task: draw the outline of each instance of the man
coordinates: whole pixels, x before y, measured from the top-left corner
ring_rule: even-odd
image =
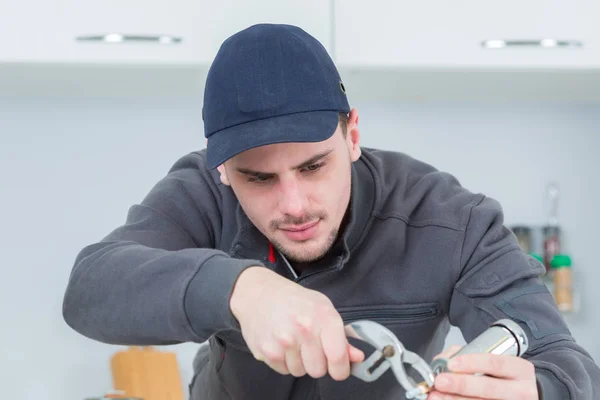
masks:
[[[496,201],[462,188],[452,176],[401,153],[359,147],[358,111],[349,107],[343,84],[331,59],[319,42],[296,26],[260,24],[237,33],[223,43],[207,75],[203,112],[207,149],[183,156],[149,194],[129,211],[127,221],[98,243],[85,247],[78,256],[64,298],[64,316],[69,325],[82,334],[99,341],[116,344],[158,345],[210,341],[200,349],[194,363],[195,375],[190,387],[191,399],[402,399],[405,393],[390,372],[370,384],[350,375],[351,363],[363,361],[365,354],[350,344],[343,330],[346,323],[362,318],[386,325],[410,349],[429,361],[441,351],[450,324],[458,326],[468,342],[500,318],[509,318],[520,324],[531,341],[525,357],[482,354],[457,357],[449,372],[438,375],[430,399],[600,399],[600,370],[586,351],[576,344],[549,293],[538,279],[544,267],[521,251],[513,235],[503,225],[502,209]]]

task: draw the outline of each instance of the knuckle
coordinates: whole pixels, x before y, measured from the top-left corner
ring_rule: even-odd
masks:
[[[295,342],[293,338],[291,336],[282,334],[277,334],[276,336],[275,334],[275,339],[279,345],[283,347],[284,349],[288,349],[294,347]]]
[[[284,348],[284,349],[288,349],[292,347],[292,343],[287,339],[285,338],[280,337],[276,338],[278,344]]]
[[[313,332],[315,325],[314,319],[310,317],[306,316],[298,316],[295,321],[300,331],[306,334],[312,332]]]
[[[280,362],[284,361],[286,355],[282,352],[272,348],[271,346],[270,346],[265,345],[261,346],[260,351],[264,356],[263,358],[265,358],[271,362]]]

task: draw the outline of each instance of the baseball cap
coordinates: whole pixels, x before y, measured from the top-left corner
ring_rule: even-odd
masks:
[[[339,112],[349,113],[350,109],[342,81],[333,61],[324,47],[319,41],[299,27],[285,24],[256,24],[234,34],[222,43],[209,69],[205,87],[202,115],[207,146],[207,168],[213,169],[237,154],[255,147],[283,142],[314,142],[326,140],[337,130]]]

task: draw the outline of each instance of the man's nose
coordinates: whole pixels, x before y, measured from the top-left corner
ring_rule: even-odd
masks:
[[[298,182],[294,181],[281,181],[279,193],[280,192],[279,204],[280,212],[295,217],[299,218],[305,215],[307,201],[306,196]]]

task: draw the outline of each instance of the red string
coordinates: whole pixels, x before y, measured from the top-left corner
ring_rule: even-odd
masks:
[[[272,243],[269,243],[269,261],[273,263],[275,262],[275,251],[273,246]]]

